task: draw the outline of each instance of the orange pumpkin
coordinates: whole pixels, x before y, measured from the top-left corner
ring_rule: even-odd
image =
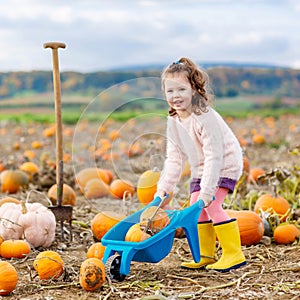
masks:
[[[108,136],[111,141],[115,141],[116,139],[120,138],[120,132],[117,130],[113,130],[109,132]]]
[[[28,175],[29,181],[31,181],[34,175],[38,173],[39,173],[39,167],[33,162],[24,162],[24,163],[20,165],[19,169],[23,171]]]
[[[32,150],[25,150],[23,154],[25,158],[31,159],[31,160],[35,158],[36,155],[34,151]]]
[[[94,291],[101,287],[104,283],[106,278],[105,271],[105,267],[103,263],[100,259],[96,258],[89,258],[82,262],[80,269],[79,284],[80,282],[81,287],[87,291]]]
[[[105,249],[106,247],[101,244],[103,243],[99,242],[97,242],[93,244],[88,248],[86,255],[87,258],[95,258],[102,259],[104,254]]]
[[[125,241],[134,242],[140,242],[145,240],[151,236],[141,229],[140,224],[141,223],[137,223],[133,225],[128,229],[128,230],[125,236]]]
[[[46,137],[51,137],[55,135],[56,133],[56,126],[54,125],[52,125],[48,127],[43,130],[43,136]]]
[[[265,171],[261,168],[257,167],[253,167],[252,169],[251,167],[249,174],[248,181],[252,183],[257,183],[258,181],[259,176],[261,176],[265,175]]]
[[[260,242],[264,234],[264,223],[262,219],[259,215],[252,211],[246,210],[239,211],[233,210],[226,210],[226,211],[230,218],[235,219],[236,219],[238,224],[240,235],[241,241],[241,245],[248,245],[246,246],[254,245]]]
[[[76,194],[72,187],[67,184],[63,184],[62,205],[69,205],[74,206],[76,202]],[[55,184],[51,186],[47,193],[48,197],[51,201],[53,205],[56,205],[57,201],[57,184]]]
[[[17,284],[18,280],[18,275],[16,270],[13,265],[6,261],[0,261],[0,296],[3,296],[7,295],[14,290]]]
[[[8,259],[11,258],[22,258],[29,254],[31,250],[30,246],[28,242],[24,240],[6,240],[5,242],[4,240],[0,246],[1,250],[0,249],[1,256]]]
[[[33,141],[31,145],[32,148],[35,149],[39,149],[45,146],[44,145],[44,144],[39,141]]]
[[[255,133],[252,137],[252,142],[256,145],[260,145],[265,144],[266,141],[264,136],[263,134]]]
[[[247,174],[249,174],[250,170],[250,163],[248,157],[244,155],[243,158],[243,172]]]
[[[102,169],[104,173],[106,173],[107,176],[106,177],[108,178],[108,182],[105,182],[109,184],[113,181],[114,178],[114,175],[112,171],[108,169]]]
[[[280,196],[273,196],[270,194],[265,194],[258,198],[256,202],[254,207],[254,211],[259,214],[261,209],[263,211],[268,211],[273,214],[274,213],[281,217],[287,214],[290,209],[290,205],[287,200]]]
[[[168,215],[162,208],[158,208],[157,206],[150,206],[143,211],[140,216],[140,225],[142,230],[144,230],[147,226],[147,232],[152,232],[150,233],[154,234],[160,231],[170,223],[170,219]]]
[[[53,251],[43,251],[38,254],[35,259],[33,263],[33,267],[37,272],[40,279],[43,280],[56,279],[60,277],[63,273],[64,269],[64,263],[61,257],[57,252]]]
[[[273,235],[274,237],[274,241],[278,244],[289,244],[294,242],[299,236],[299,230],[297,226],[293,224],[289,224],[285,223],[286,224],[281,224],[275,228]]]
[[[86,184],[84,188],[84,195],[88,200],[93,199],[101,198],[107,196],[109,193],[109,187],[102,179],[98,178],[92,178],[94,179],[90,179]]]
[[[154,196],[157,190],[157,184],[159,180],[160,176],[160,172],[153,171],[151,170],[147,170],[140,176],[138,181],[137,184],[137,196],[140,202],[145,205],[151,202],[154,198]]]
[[[83,192],[84,194],[84,188],[87,182],[91,179],[92,179],[96,178],[101,179],[107,184],[109,184],[110,180],[110,178],[106,171],[100,168],[94,167],[89,167],[91,168],[87,168],[83,169],[76,174],[76,181],[82,193]]]
[[[182,239],[180,238],[185,238],[186,236],[184,229],[181,227],[180,227],[176,229],[175,234],[175,238]]]
[[[125,218],[125,215],[116,213],[112,211],[103,211],[95,215],[91,222],[91,229],[94,237],[97,241],[101,241],[101,240],[105,233],[109,230],[120,221]]]
[[[181,173],[181,179],[185,178],[186,177],[190,177],[191,173],[191,171],[190,164],[186,161],[184,165],[183,169]]]
[[[18,192],[21,187],[27,186],[29,180],[27,175],[24,171],[18,170],[6,170],[2,172],[0,176],[1,188],[2,193],[14,193]]]
[[[110,194],[115,198],[119,199],[123,199],[124,195],[126,195],[126,197],[129,193],[132,197],[134,195],[135,191],[135,189],[132,183],[128,180],[127,180],[116,179],[111,182],[109,189]]]

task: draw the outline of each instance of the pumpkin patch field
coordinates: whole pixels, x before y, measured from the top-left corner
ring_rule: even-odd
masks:
[[[166,133],[166,118],[158,114],[133,118],[122,122],[108,119],[101,122],[81,120],[75,125],[63,124],[63,175],[62,206],[72,206],[72,219],[62,224],[57,220],[49,207],[57,205],[59,193],[56,179],[55,124],[5,121],[0,121],[0,298],[7,299],[160,299],[300,299],[300,293],[300,118],[296,115],[283,115],[275,117],[250,116],[246,118],[225,118],[238,138],[244,153],[244,170],[234,192],[226,197],[224,207],[230,216],[238,221],[242,247],[247,263],[244,267],[223,274],[215,271],[181,269],[179,264],[192,258],[184,231],[180,228],[176,229],[173,245],[169,254],[157,263],[131,261],[130,272],[123,281],[111,280],[108,268],[102,260],[106,248],[101,243],[102,237],[111,227],[142,208],[153,199],[165,157]],[[189,166],[186,162],[177,187],[159,210],[160,219],[152,219],[146,214],[126,233],[126,241],[142,242],[160,231],[171,222],[165,211],[172,209],[185,209],[189,204]],[[150,222],[153,227],[148,231],[144,230]],[[220,256],[221,250],[218,246],[216,255]]]

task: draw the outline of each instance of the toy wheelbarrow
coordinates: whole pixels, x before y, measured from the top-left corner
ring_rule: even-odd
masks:
[[[140,222],[140,214],[146,209],[151,206],[159,206],[163,200],[157,196],[152,202],[142,209],[129,216],[118,223],[105,234],[101,240],[102,244],[106,247],[103,258],[107,274],[112,280],[123,281],[130,271],[130,267],[131,261],[156,263],[168,255],[172,248],[173,242],[175,235],[176,229],[182,227],[185,233],[194,261],[199,263],[200,259],[200,251],[197,225],[199,216],[204,206],[202,199],[186,209],[180,210],[166,210],[170,219],[170,223],[159,232],[145,240],[140,242],[131,242],[125,241],[125,236],[128,230],[132,225]]]

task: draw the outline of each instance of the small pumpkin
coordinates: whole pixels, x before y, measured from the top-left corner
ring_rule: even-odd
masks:
[[[33,267],[37,272],[40,279],[43,280],[56,279],[60,277],[63,273],[64,269],[64,262],[61,257],[57,252],[53,251],[43,251],[38,254],[35,259],[33,263]]]
[[[4,240],[0,246],[1,251],[0,249],[1,256],[8,259],[13,258],[22,258],[29,254],[31,250],[30,245],[26,240]]]
[[[74,206],[76,202],[76,194],[72,187],[67,184],[63,184],[62,204],[63,205],[69,205]],[[48,197],[51,201],[53,205],[56,205],[57,203],[57,184],[55,184],[51,186],[47,193]]]
[[[226,210],[226,211],[230,218],[235,219],[236,219],[238,224],[240,235],[241,241],[241,245],[248,245],[246,246],[254,245],[260,242],[264,234],[264,223],[262,219],[259,215],[252,211],[246,210],[236,211],[238,210]]]
[[[50,125],[50,126],[44,129],[43,132],[43,136],[46,137],[51,137],[55,135],[56,133],[56,126],[54,125]]]
[[[125,218],[125,215],[116,213],[117,212],[109,211],[102,211],[95,215],[91,222],[91,229],[95,240],[100,241],[106,232],[109,230],[120,221]]]
[[[141,229],[140,224],[141,223],[137,223],[133,225],[128,229],[128,230],[125,236],[125,241],[132,242],[140,242],[145,240],[151,236]]]
[[[109,187],[102,179],[98,178],[92,178],[94,179],[90,179],[86,184],[84,188],[84,195],[88,200],[100,198],[107,196],[109,193]]]
[[[191,176],[191,168],[189,163],[187,162],[189,161],[186,161],[183,167],[181,174],[181,179],[183,179]]]
[[[120,138],[120,134],[119,130],[111,130],[108,134],[108,136],[111,141],[115,141],[116,139]]]
[[[109,189],[110,194],[115,198],[119,199],[123,199],[123,197],[128,195],[129,193],[132,197],[134,195],[135,191],[135,189],[132,183],[128,180],[114,179],[111,183]]]
[[[287,200],[280,196],[274,196],[270,194],[265,194],[261,196],[260,196],[256,202],[254,207],[254,211],[258,214],[260,213],[260,210],[270,212],[271,214],[275,213],[276,214],[284,219],[287,217],[283,217],[287,214],[290,209],[290,205]]]
[[[176,229],[175,234],[175,238],[182,239],[180,238],[185,238],[186,236],[184,229],[181,227],[180,227]]]
[[[39,167],[33,162],[24,162],[24,163],[20,165],[19,169],[23,171],[28,175],[29,181],[32,181],[34,175],[39,173]]]
[[[170,223],[170,219],[167,213],[162,208],[155,206],[150,206],[143,211],[140,216],[140,225],[142,230],[145,230],[153,235],[154,234],[160,231],[164,228]]]
[[[154,196],[157,190],[157,184],[159,180],[160,176],[161,173],[157,171],[148,170],[141,174],[137,183],[137,196],[140,202],[145,205],[151,202],[154,198]]]
[[[2,193],[17,193],[20,189],[21,188],[27,186],[29,181],[28,175],[23,171],[21,170],[4,170],[0,175],[1,189]]]
[[[265,141],[265,136],[262,134],[256,133],[252,136],[252,140],[253,144],[258,145],[260,145],[265,144],[266,140]]]
[[[250,162],[248,157],[244,155],[243,156],[243,172],[247,174],[249,174],[250,170]]]
[[[82,262],[80,269],[79,282],[82,288],[86,290],[87,291],[94,291],[101,287],[104,283],[106,278],[105,271],[105,267],[103,263],[100,259],[96,258],[89,258]]]
[[[283,223],[276,227],[273,234],[274,236],[274,241],[278,244],[289,244],[294,242],[299,236],[299,230],[297,226],[293,224],[291,224]]]
[[[36,157],[36,153],[32,150],[25,150],[23,154],[24,157],[28,159],[32,160]]]
[[[108,182],[105,183],[109,184],[113,181],[114,177],[114,175],[112,171],[108,169],[103,169],[102,168],[103,172],[105,172],[107,176],[106,177],[108,178]]]
[[[261,176],[265,175],[265,171],[261,168],[257,167],[252,167],[254,168],[251,168],[249,172],[248,181],[251,183],[258,183],[258,178]]]
[[[107,247],[103,246],[101,242],[97,242],[93,244],[88,248],[86,255],[87,258],[95,258],[102,259],[104,254],[104,252],[106,248]]]
[[[18,280],[18,275],[16,270],[14,266],[8,262],[6,261],[0,261],[0,296],[4,296],[9,294],[10,293],[14,290],[17,284]]]
[[[110,175],[107,173],[105,169],[103,169],[95,167],[91,167],[83,169],[76,174],[76,181],[82,193],[84,193],[84,188],[87,182],[91,179],[92,179],[96,178],[101,179],[107,184],[109,184],[111,179],[110,180]]]

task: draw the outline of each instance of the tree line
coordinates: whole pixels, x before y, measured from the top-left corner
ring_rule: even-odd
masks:
[[[243,67],[239,68],[225,67],[213,67],[206,70],[210,79],[210,85],[214,94],[218,97],[235,97],[239,95],[271,95],[275,97],[299,97],[300,93],[300,70],[284,68],[255,68]],[[99,92],[117,84],[130,80],[145,77],[159,77],[161,70],[134,70],[132,71],[102,71],[89,73],[71,72],[61,72],[61,87],[64,93],[81,93],[83,94]],[[28,92],[35,93],[45,93],[53,91],[52,75],[52,71],[39,71],[21,72],[12,72],[0,73],[0,99],[8,98]]]

